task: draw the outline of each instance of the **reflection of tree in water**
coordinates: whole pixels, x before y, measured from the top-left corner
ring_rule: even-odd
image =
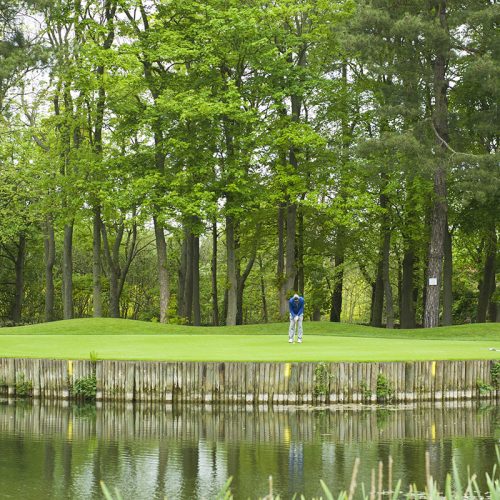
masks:
[[[377,408],[376,413],[376,424],[378,429],[380,430],[384,428],[387,424],[389,419],[389,411],[387,408],[381,407],[382,408]]]
[[[348,488],[355,458],[362,458],[358,480],[369,487],[371,470],[382,460],[386,479],[389,455],[394,459],[393,482],[402,477],[404,484],[415,483],[422,489],[425,484],[425,452],[429,451],[432,474],[442,487],[453,456],[465,472],[468,466],[478,474],[480,488],[486,471],[491,472],[491,459],[494,455],[494,437],[499,425],[499,409],[468,406],[367,407],[355,410],[341,406],[323,410],[251,408],[232,406],[198,407],[194,406],[172,407],[145,405],[130,406],[111,405],[100,408],[64,407],[56,404],[31,406],[23,402],[22,406],[0,405],[0,448],[8,460],[22,465],[24,471],[29,471],[30,479],[47,497],[77,495],[80,490],[99,496],[99,480],[104,479],[111,488],[116,486],[125,488],[129,495],[140,494],[149,498],[194,498],[214,496],[230,475],[234,477],[232,490],[236,498],[264,496],[268,490],[268,477],[272,474],[275,493],[289,498],[296,492],[309,497],[322,495],[318,479],[323,479],[333,492]],[[0,488],[7,493],[17,491],[16,481],[26,473],[18,473],[0,479]]]
[[[97,411],[95,403],[88,403],[82,402],[84,403],[73,404],[71,407],[72,412],[75,417],[82,418],[87,418],[95,420]]]

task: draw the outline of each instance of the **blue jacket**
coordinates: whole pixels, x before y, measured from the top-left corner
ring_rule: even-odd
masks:
[[[303,315],[304,311],[304,304],[305,302],[303,297],[299,297],[298,302],[295,302],[294,298],[292,296],[289,301],[289,310],[291,315],[294,316],[298,316]]]

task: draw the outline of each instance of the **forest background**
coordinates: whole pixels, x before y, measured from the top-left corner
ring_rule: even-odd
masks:
[[[307,319],[368,323],[375,326],[408,328],[467,322],[500,321],[498,234],[500,217],[499,133],[500,57],[500,5],[492,0],[359,0],[0,0],[0,321],[7,325],[91,316],[105,316],[200,325],[238,324],[277,321],[287,316],[287,298],[295,291],[305,295]]]

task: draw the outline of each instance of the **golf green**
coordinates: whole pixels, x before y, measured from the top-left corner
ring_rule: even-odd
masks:
[[[165,325],[126,320],[106,319],[79,319],[21,327],[0,329],[0,357],[71,359],[88,359],[96,355],[98,359],[183,361],[279,361],[286,362],[309,361],[392,361],[431,360],[500,359],[500,324],[468,325],[428,330],[386,330],[353,325],[308,322],[304,324],[304,343],[289,344],[287,340],[287,323],[220,328]]]

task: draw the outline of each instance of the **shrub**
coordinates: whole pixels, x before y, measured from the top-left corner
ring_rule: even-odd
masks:
[[[491,374],[492,382],[493,386],[497,389],[500,389],[500,362],[494,362],[491,367]]]
[[[23,397],[29,396],[32,392],[33,388],[33,384],[31,380],[27,380],[26,381],[25,376],[22,372],[17,378],[15,386],[16,396]]]
[[[329,373],[326,363],[322,362],[317,364],[314,374],[314,396],[326,395],[328,391],[329,387],[329,383],[332,377],[334,376]]]
[[[392,400],[393,396],[393,391],[390,384],[389,380],[380,372],[377,377],[376,394],[378,402],[388,402]]]
[[[93,375],[85,377],[76,380],[73,384],[72,389],[72,393],[75,397],[88,400],[92,400],[96,398],[97,387],[96,386],[96,377]]]

